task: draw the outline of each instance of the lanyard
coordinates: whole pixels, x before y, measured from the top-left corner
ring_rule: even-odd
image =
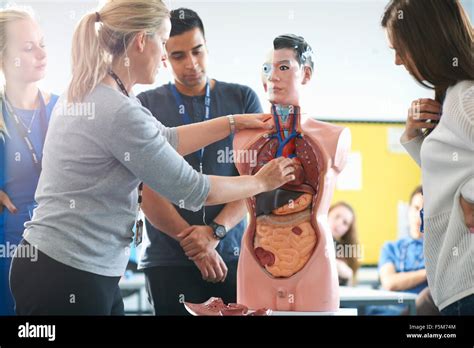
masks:
[[[272,105],[272,110],[274,121],[276,128],[276,134],[270,138],[278,138],[279,144],[276,154],[275,158],[281,157],[283,152],[284,147],[289,143],[292,139],[300,136],[296,130],[296,112],[293,113],[292,128],[290,135],[283,139],[278,116],[275,105]],[[296,157],[295,153],[287,157],[291,158]]]
[[[400,272],[404,272],[405,270],[405,263],[407,255],[409,245],[411,244],[409,243],[405,243],[407,244],[404,244],[400,254]],[[423,251],[420,253],[419,253],[415,260],[415,262],[412,268],[415,269],[423,260],[424,254],[423,256]]]
[[[142,203],[143,183],[142,181],[138,187],[138,204],[135,222],[135,245],[136,247],[140,245],[142,241],[143,232],[143,228],[144,224],[142,219],[140,217],[140,212]],[[123,94],[129,98],[129,94],[120,78],[111,70],[109,70],[108,73],[115,81]]]
[[[11,116],[14,122],[15,127],[19,135],[24,141],[31,155],[33,163],[39,173],[41,173],[41,159],[34,147],[32,142],[29,136],[26,128],[21,122],[19,116],[15,113],[13,108],[10,103],[7,99],[6,94],[4,99],[7,113]],[[46,120],[46,107],[42,95],[40,91],[38,91],[38,97],[40,101],[40,115],[39,113],[40,122]]]
[[[189,124],[193,123],[190,117],[185,108],[182,98],[175,85],[170,82],[169,87],[174,96],[178,111],[182,115],[183,123],[185,124]],[[205,106],[205,113],[203,121],[208,121],[211,117],[210,111],[211,105],[211,92],[209,78],[206,83]],[[203,173],[203,165],[204,147],[198,152],[198,156],[200,165],[200,172]]]
[[[122,92],[122,93],[128,97],[129,97],[129,94],[120,78],[111,70],[109,70],[108,73],[115,81]]]
[[[424,233],[424,211],[423,207],[420,211],[420,216],[421,220],[420,231],[422,233]]]

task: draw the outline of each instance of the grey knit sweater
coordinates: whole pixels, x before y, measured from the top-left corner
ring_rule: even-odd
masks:
[[[460,195],[469,202],[474,203],[474,81],[462,81],[449,88],[443,106],[443,113],[438,125],[427,138],[419,137],[407,142],[402,135],[401,143],[421,167],[424,198],[425,241],[424,246],[428,283],[434,300],[439,309],[443,309],[454,302],[474,293],[474,233],[469,233],[460,204]]]
[[[64,97],[60,98],[53,113],[44,147],[43,167],[35,197],[38,205],[31,222],[26,223],[25,239],[51,258],[74,268],[105,276],[123,276],[129,257],[129,246],[133,236],[132,231],[137,211],[137,185],[142,181],[174,203],[195,211],[200,209],[206,200],[210,187],[209,178],[197,172],[175,151],[179,140],[176,128],[167,128],[155,119],[148,110],[142,107],[136,98],[129,98],[102,83],[85,99],[83,107],[69,108]]]

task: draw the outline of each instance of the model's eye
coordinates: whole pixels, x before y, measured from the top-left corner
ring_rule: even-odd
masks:
[[[265,63],[262,68],[263,73],[265,76],[269,76],[271,74],[272,70],[272,65],[269,63]]]
[[[281,71],[289,70],[291,68],[287,67],[289,66],[284,65],[280,66],[280,68]]]

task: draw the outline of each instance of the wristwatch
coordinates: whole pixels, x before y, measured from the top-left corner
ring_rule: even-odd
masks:
[[[229,121],[230,126],[231,134],[235,134],[235,119],[233,115],[229,115],[227,116]]]
[[[214,221],[209,224],[209,227],[211,227],[213,231],[214,238],[221,240],[227,235],[227,231],[225,227],[225,226],[218,224]]]

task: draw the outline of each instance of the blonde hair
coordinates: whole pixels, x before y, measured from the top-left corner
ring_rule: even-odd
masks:
[[[0,11],[0,78],[1,76],[0,83],[0,140],[4,139],[4,135],[8,135],[8,131],[6,127],[2,105],[3,100],[5,91],[3,89],[5,81],[3,71],[3,63],[5,54],[7,47],[7,24],[11,23],[18,20],[24,20],[33,19],[33,15],[32,12],[22,8],[10,7],[12,8],[2,9]]]
[[[161,0],[108,0],[99,11],[86,14],[80,21],[75,30],[72,47],[72,78],[68,91],[68,102],[80,102],[95,88],[106,75],[114,58],[120,57],[125,53],[128,45],[138,33],[144,31],[148,34],[155,33],[162,25],[164,20],[170,16],[169,10]]]

